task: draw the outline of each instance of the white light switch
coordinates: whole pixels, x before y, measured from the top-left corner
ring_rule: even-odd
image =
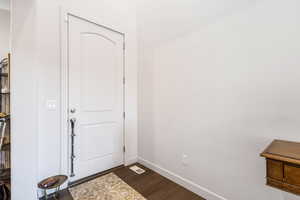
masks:
[[[46,103],[47,110],[52,111],[56,110],[56,101],[54,100],[47,100]]]

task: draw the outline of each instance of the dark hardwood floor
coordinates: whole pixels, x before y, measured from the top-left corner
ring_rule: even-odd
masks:
[[[122,167],[116,168],[106,172],[113,172],[129,185],[141,194],[148,200],[204,200],[204,199],[191,192],[175,183],[153,171],[139,164],[136,164],[146,170],[145,174],[138,175],[133,172],[127,167]],[[65,190],[60,193],[60,200],[73,200],[68,190]]]

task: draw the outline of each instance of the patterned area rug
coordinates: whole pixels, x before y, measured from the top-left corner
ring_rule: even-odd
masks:
[[[136,191],[123,181],[117,176],[113,173],[108,174],[90,181],[71,188],[69,190],[74,200],[146,200],[143,196]]]

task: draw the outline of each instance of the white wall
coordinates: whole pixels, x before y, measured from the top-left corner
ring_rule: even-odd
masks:
[[[0,59],[1,59],[8,56],[7,55],[9,52],[9,48],[10,30],[10,13],[8,10],[4,10],[0,8]]]
[[[259,1],[241,0],[221,1],[214,0],[198,1],[194,0],[180,1],[163,0],[156,3],[150,0],[140,0],[137,9],[140,75],[139,80],[139,132],[138,149],[140,161],[164,172],[177,175],[192,182],[199,193],[209,199],[248,200],[293,200],[299,198],[265,186],[265,160],[258,155],[275,138],[300,141],[300,94],[299,90],[300,80],[300,23],[299,0],[263,0]],[[182,164],[182,154],[188,155],[186,166]]]
[[[37,101],[37,85],[36,42],[36,0],[12,0],[12,43],[11,88],[11,111],[12,117],[11,121],[12,125],[11,129],[12,153],[12,200],[31,200],[36,199],[37,171]]]
[[[60,8],[89,19],[98,23],[112,28],[121,32],[125,33],[126,47],[126,74],[127,79],[126,86],[126,95],[125,99],[126,103],[126,144],[127,148],[126,157],[127,163],[137,161],[137,79],[136,30],[135,7],[130,1],[100,0],[88,0],[84,1],[78,0],[54,0],[50,1],[38,0],[37,10],[38,28],[37,36],[39,75],[39,92],[38,96],[39,114],[38,133],[39,131],[39,172],[38,177],[39,179],[56,174],[63,173],[68,173],[66,166],[62,166],[61,159],[61,153],[60,110],[61,103],[60,88],[61,67],[60,36]],[[49,112],[46,108],[46,100],[56,100],[58,110]],[[69,159],[66,155],[65,159]],[[63,148],[68,148],[64,145]]]

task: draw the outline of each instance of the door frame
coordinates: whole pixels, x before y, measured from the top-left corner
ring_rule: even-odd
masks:
[[[60,8],[61,12],[60,27],[60,53],[61,57],[60,62],[61,73],[60,80],[60,90],[61,88],[60,97],[61,106],[60,109],[60,128],[61,132],[60,157],[60,173],[68,176],[69,184],[74,179],[70,177],[70,166],[71,146],[70,141],[69,118],[69,103],[69,56],[68,57],[69,50],[68,45],[69,39],[69,35],[68,28],[69,22],[68,17],[71,16],[85,21],[114,32],[119,34],[123,36],[124,47],[126,42],[125,37],[125,33],[123,33],[107,26],[102,25],[88,18],[65,9]],[[123,143],[124,149],[126,144],[125,121],[125,117],[123,117]],[[125,114],[125,104],[126,106],[125,97],[125,92],[126,94],[125,85],[124,81],[123,88],[123,111]],[[123,50],[123,77],[125,81],[125,47]],[[123,165],[125,165],[127,156],[126,150],[123,153]]]

